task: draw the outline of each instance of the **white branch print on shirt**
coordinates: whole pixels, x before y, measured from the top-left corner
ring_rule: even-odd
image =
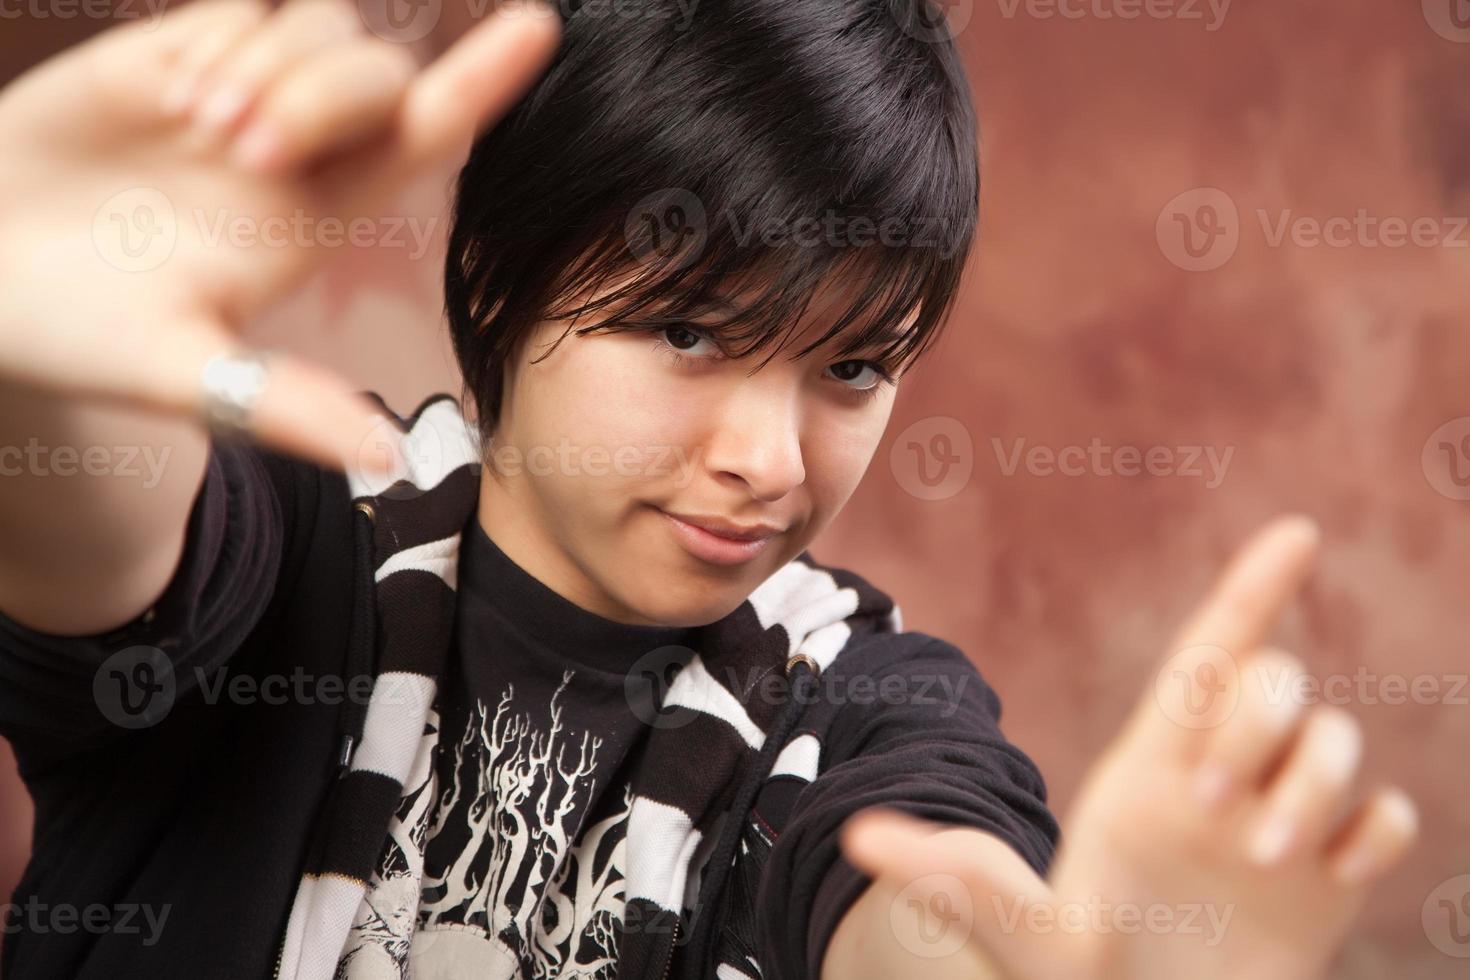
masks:
[[[446,731],[437,748],[450,756],[434,766],[444,783],[412,797],[418,801],[438,793],[431,815],[420,805],[395,817],[375,890],[391,896],[400,909],[373,917],[398,926],[405,916],[418,922],[410,944],[400,928],[355,928],[350,944],[375,945],[395,962],[395,972],[349,972],[349,976],[514,978],[610,978],[615,974],[618,935],[624,911],[624,838],[631,799],[630,787],[608,787],[609,806],[598,808],[596,822],[587,822],[598,780],[601,737],[565,729],[562,697],[574,674],[568,670],[549,701],[516,697],[514,684],[507,686],[492,713],[478,700],[459,738]],[[416,823],[428,832],[411,833]]]

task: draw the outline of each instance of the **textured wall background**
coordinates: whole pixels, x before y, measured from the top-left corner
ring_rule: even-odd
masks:
[[[1308,659],[1326,692],[1366,722],[1369,777],[1403,782],[1421,803],[1425,838],[1405,868],[1381,885],[1334,974],[1341,979],[1470,977],[1470,941],[1420,913],[1443,897],[1462,904],[1461,930],[1470,926],[1470,874],[1470,688],[1465,687],[1470,610],[1470,339],[1465,316],[1470,290],[1470,8],[1461,0],[1306,0],[1293,4],[1179,0],[948,0],[980,103],[986,168],[982,244],[946,340],[902,393],[889,435],[865,483],[816,554],[861,572],[899,597],[908,625],[959,643],[1004,696],[1007,732],[1037,759],[1064,811],[1087,764],[1147,680],[1168,636],[1232,546],[1258,522],[1287,509],[1315,514],[1328,536],[1321,571],[1281,639]],[[406,410],[427,391],[458,389],[438,320],[440,253],[387,247],[349,254],[254,330],[259,338],[315,352]],[[0,79],[101,24],[26,15],[0,27]],[[29,816],[22,792],[8,772],[0,789],[0,883],[8,890],[23,864]],[[404,200],[402,213],[442,224],[443,180],[432,180]],[[468,17],[446,1],[440,35],[450,37]],[[1063,455],[1071,474],[1047,466],[1046,453]],[[1407,699],[1394,677],[1420,685]]]

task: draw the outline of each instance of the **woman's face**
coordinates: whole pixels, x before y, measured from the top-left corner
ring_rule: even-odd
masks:
[[[499,426],[489,446],[478,515],[487,533],[513,561],[562,596],[599,615],[624,623],[693,626],[712,622],[732,612],[761,582],[806,548],[848,501],[874,455],[891,412],[895,391],[874,367],[877,350],[840,358],[835,341],[793,361],[791,354],[822,333],[841,309],[839,296],[819,296],[792,342],[754,371],[769,349],[742,359],[728,358],[692,324],[650,332],[569,334],[545,360],[529,364],[566,330],[564,323],[544,323],[534,331],[509,377]],[[750,547],[711,535],[669,515],[775,530],[764,542]]]

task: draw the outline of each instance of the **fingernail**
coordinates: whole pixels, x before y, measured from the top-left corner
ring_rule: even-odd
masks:
[[[241,89],[230,87],[210,92],[200,104],[197,117],[200,124],[210,130],[223,130],[237,118],[248,102],[248,95]]]
[[[1271,815],[1260,824],[1252,838],[1250,849],[1250,856],[1258,865],[1272,865],[1285,854],[1291,842],[1294,832],[1294,826],[1290,820],[1279,815]]]
[[[251,169],[263,169],[268,167],[278,159],[281,151],[281,142],[272,127],[264,123],[254,123],[237,140],[233,153],[235,162]]]
[[[1320,524],[1311,516],[1298,513],[1294,513],[1286,516],[1283,520],[1297,534],[1315,543],[1320,542],[1322,534]]]
[[[1230,772],[1217,763],[1210,763],[1201,768],[1196,775],[1195,790],[1198,800],[1207,808],[1212,809],[1218,807],[1227,796],[1231,785]]]

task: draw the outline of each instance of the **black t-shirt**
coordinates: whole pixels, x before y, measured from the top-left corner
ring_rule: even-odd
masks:
[[[241,444],[216,442],[190,518],[180,569],[150,613],[106,635],[64,638],[41,634],[0,615],[0,734],[11,741],[37,810],[32,859],[6,910],[0,970],[12,978],[269,977],[306,857],[314,820],[335,771],[352,607],[351,501],[342,475]],[[619,842],[630,760],[642,732],[623,688],[623,673],[640,652],[680,639],[681,631],[615,624],[575,607],[514,565],[472,520],[463,539],[454,646],[440,690],[434,791],[420,894],[382,905],[385,921],[355,929],[345,951],[386,966],[407,957],[451,965],[449,974],[556,976],[575,963],[594,964],[586,976],[612,976],[621,905]],[[815,978],[828,938],[867,880],[839,855],[836,835],[847,815],[874,803],[984,829],[1007,841],[1039,871],[1047,865],[1059,835],[1036,767],[999,732],[999,701],[962,652],[935,637],[912,631],[868,637],[824,673],[829,692],[806,710],[797,739],[755,802],[754,824],[774,832],[756,873],[732,877],[732,942],[749,953],[749,975]],[[407,947],[391,936],[415,919]],[[912,695],[896,701],[873,694],[898,688]],[[395,872],[391,845],[379,875]]]
[[[410,956],[417,975],[469,977],[505,975],[508,963],[525,977],[610,977],[617,959],[616,932],[623,915],[624,843],[629,802],[623,765],[647,731],[629,706],[625,682],[629,666],[651,651],[689,642],[693,629],[626,625],[590,613],[554,592],[511,560],[472,517],[462,535],[455,628],[439,704],[429,720],[440,729],[433,765],[410,782],[377,871],[376,891],[356,920],[345,950],[342,972],[347,977],[405,975],[403,959]],[[416,904],[394,887],[414,861],[422,861],[422,880]],[[413,808],[432,808],[426,841],[404,840]]]

